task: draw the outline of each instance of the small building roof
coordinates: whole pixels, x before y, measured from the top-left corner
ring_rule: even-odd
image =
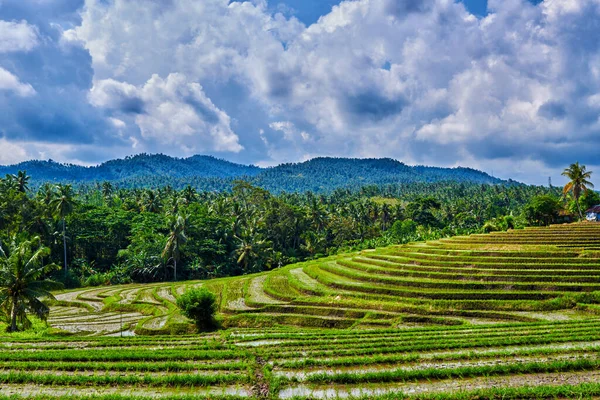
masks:
[[[596,205],[587,210],[586,213],[600,213],[600,205]]]

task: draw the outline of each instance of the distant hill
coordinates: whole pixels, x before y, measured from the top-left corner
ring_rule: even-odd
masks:
[[[156,155],[141,154],[123,159],[112,160],[93,167],[36,160],[8,166],[0,166],[0,175],[13,174],[20,170],[25,170],[32,178],[32,185],[37,186],[45,182],[83,184],[92,184],[97,182],[110,181],[122,187],[154,187],[170,185],[176,188],[181,188],[189,184],[200,190],[225,190],[231,187],[233,180],[242,179],[274,192],[299,192],[312,191],[316,193],[325,193],[340,188],[355,188],[367,185],[380,185],[396,183],[435,182],[444,181],[495,184],[504,182],[481,171],[468,168],[441,168],[421,166],[412,167],[393,159],[316,158],[305,162],[284,164],[275,167],[263,168],[238,164],[208,156],[197,155],[187,158],[176,158],[160,154]]]

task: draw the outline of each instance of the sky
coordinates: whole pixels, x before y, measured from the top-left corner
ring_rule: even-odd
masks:
[[[253,0],[245,2],[217,0],[0,0],[0,165],[36,158],[88,165],[143,152],[185,157],[195,154],[208,154],[236,162],[266,166],[324,156],[347,157],[391,157],[407,163],[448,167],[463,166],[485,170],[497,176],[536,184],[561,183],[560,171],[577,160],[600,173],[600,0]]]

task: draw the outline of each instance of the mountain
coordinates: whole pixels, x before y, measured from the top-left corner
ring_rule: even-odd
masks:
[[[26,171],[32,178],[32,185],[37,186],[45,182],[81,184],[92,184],[97,182],[110,181],[122,187],[154,187],[170,185],[176,188],[182,188],[189,184],[200,190],[225,190],[231,187],[233,180],[243,179],[273,192],[300,192],[311,191],[317,193],[329,192],[338,188],[355,188],[367,185],[382,185],[396,183],[433,182],[446,181],[495,184],[504,182],[481,171],[468,168],[442,168],[422,166],[413,167],[392,159],[315,158],[301,163],[289,163],[267,168],[262,168],[238,164],[208,156],[197,155],[187,158],[176,158],[160,154],[154,155],[140,154],[138,155],[109,161],[96,166],[87,167],[78,165],[57,163],[51,160],[45,161],[34,160],[8,166],[0,166],[0,175],[13,174],[20,170]]]
[[[0,174],[14,173],[20,170],[25,170],[35,180],[61,182],[114,181],[131,179],[148,176],[179,177],[213,177],[226,178],[244,176],[255,176],[260,172],[260,168],[253,166],[248,166],[237,164],[209,156],[198,155],[187,158],[177,158],[159,154],[154,155],[140,154],[134,156],[108,161],[97,166],[86,167],[78,165],[57,163],[51,160],[45,161],[32,160],[9,166],[0,166]]]

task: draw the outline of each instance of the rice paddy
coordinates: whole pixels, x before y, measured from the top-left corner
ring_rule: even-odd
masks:
[[[600,394],[600,236],[600,224],[573,224],[439,240],[341,255],[289,266],[262,274],[208,281],[132,285],[84,289],[59,293],[48,323],[72,335],[36,339],[0,338],[0,398],[230,398],[306,399],[357,398],[479,399],[484,398],[597,398]],[[175,298],[189,286],[205,286],[218,295],[223,331],[197,335],[175,306]]]

